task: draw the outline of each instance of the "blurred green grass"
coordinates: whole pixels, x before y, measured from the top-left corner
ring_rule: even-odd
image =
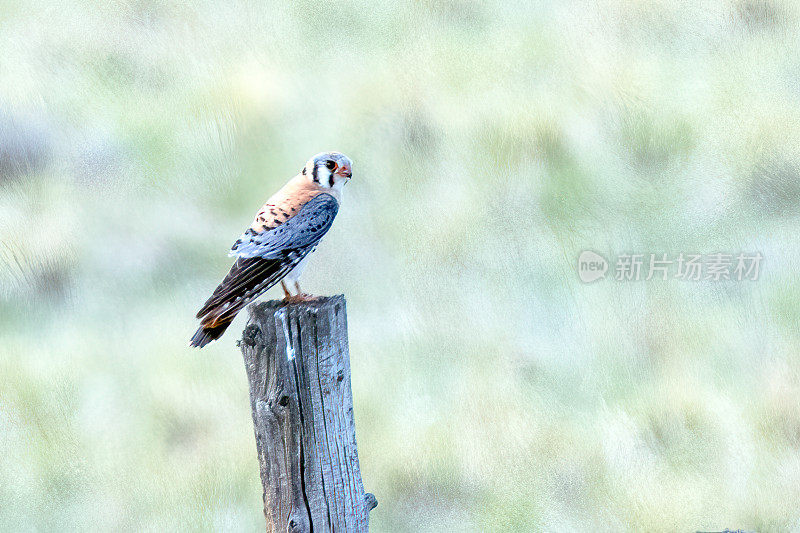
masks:
[[[224,339],[200,353],[187,349],[195,310],[230,265],[225,251],[267,197],[318,151],[337,148],[355,160],[339,219],[314,258],[304,286],[316,293],[347,295],[359,449],[365,485],[380,500],[370,519],[375,531],[747,530],[782,531],[800,529],[800,303],[799,266],[800,140],[798,6],[789,2],[758,0],[696,2],[494,2],[433,0],[376,5],[366,2],[228,3],[137,0],[112,2],[2,2],[0,10],[0,530],[261,530],[260,489],[244,371],[234,342],[245,321],[241,317]],[[618,282],[579,283],[575,261],[584,248],[605,254],[761,251],[766,258],[761,280],[746,283]]]

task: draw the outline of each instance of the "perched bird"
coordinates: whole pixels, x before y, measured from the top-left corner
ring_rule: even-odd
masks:
[[[268,200],[257,214],[253,223],[236,241],[228,254],[237,258],[227,275],[196,315],[202,324],[190,341],[189,345],[200,348],[221,336],[240,310],[271,287],[280,282],[287,301],[301,301],[314,298],[302,292],[298,281],[310,255],[331,226],[339,207],[343,187],[352,176],[352,164],[349,158],[338,152],[323,152],[310,159],[302,170]],[[287,285],[293,285],[297,294],[292,295]]]

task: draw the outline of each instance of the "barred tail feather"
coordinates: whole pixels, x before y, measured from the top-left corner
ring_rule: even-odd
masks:
[[[214,340],[216,340],[221,337],[230,324],[230,321],[223,324],[211,327],[201,326],[190,340],[189,345],[193,347],[201,348]]]
[[[231,270],[197,314],[197,318],[201,318],[201,326],[191,340],[189,345],[201,348],[210,342],[219,338],[234,319],[237,313],[249,303],[278,282],[308,254],[309,250],[298,251],[288,250],[281,259],[239,258],[231,268]]]

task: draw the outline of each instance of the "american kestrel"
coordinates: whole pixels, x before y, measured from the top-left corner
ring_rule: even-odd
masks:
[[[268,200],[257,214],[253,223],[236,241],[228,254],[237,258],[227,275],[196,315],[201,321],[201,326],[190,341],[190,346],[202,347],[221,336],[240,310],[280,281],[286,299],[299,301],[312,298],[301,291],[298,281],[310,255],[331,226],[339,208],[343,186],[352,176],[352,164],[349,158],[338,152],[323,152],[310,159],[302,170]],[[290,294],[287,285],[294,285],[297,295]]]

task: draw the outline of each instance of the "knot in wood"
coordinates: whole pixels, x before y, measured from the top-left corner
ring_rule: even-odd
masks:
[[[306,533],[310,531],[310,526],[309,521],[307,516],[301,515],[297,513],[293,513],[289,518],[287,526],[288,533]]]
[[[243,343],[243,345],[251,347],[256,345],[256,338],[261,332],[260,328],[255,324],[248,324],[243,332],[242,338],[240,342],[240,347]]]
[[[378,506],[378,502],[376,497],[371,493],[365,493],[364,497],[368,511],[369,509],[370,511]]]

